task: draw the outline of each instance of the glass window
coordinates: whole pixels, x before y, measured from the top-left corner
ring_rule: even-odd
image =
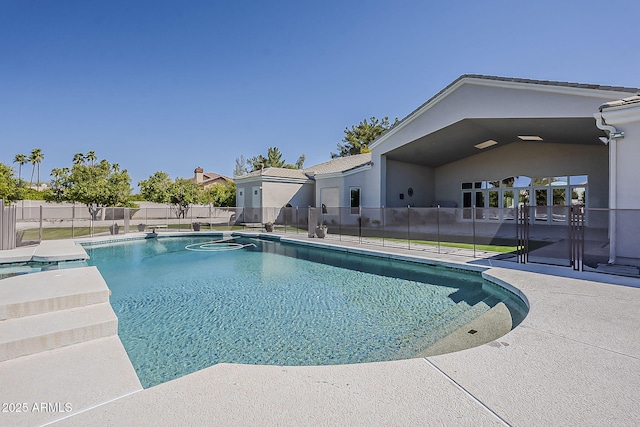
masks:
[[[475,195],[475,206],[483,208],[485,205],[485,193],[483,192],[476,192]]]
[[[578,175],[576,176],[570,176],[569,179],[569,184],[572,185],[586,185],[588,182],[588,176],[586,175]]]
[[[548,204],[548,198],[547,189],[537,189],[535,190],[536,206],[547,206]]]
[[[468,183],[462,183],[462,187],[463,191],[465,189],[471,189],[472,187],[472,183],[470,182],[466,182]]]
[[[555,176],[557,177],[552,177],[551,181],[551,185],[554,186],[566,186],[568,181],[566,176]]]
[[[351,188],[350,191],[350,199],[351,213],[353,214],[357,214],[359,213],[360,203],[360,188],[355,187],[357,188]]]
[[[514,186],[515,178],[516,177],[509,177],[502,180],[502,187],[505,187],[510,188]]]
[[[533,178],[533,186],[548,186],[549,184],[549,179],[548,177],[544,177],[542,178]]]
[[[526,176],[517,176],[519,177],[515,177],[514,187],[527,187],[531,186],[532,179],[530,177]]]
[[[488,181],[487,184],[488,184],[488,188],[499,188],[500,184],[500,181]]]

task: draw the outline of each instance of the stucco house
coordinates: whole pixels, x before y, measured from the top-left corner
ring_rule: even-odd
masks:
[[[371,151],[350,164],[348,158],[338,159],[296,172],[301,192],[283,191],[285,181],[266,178],[276,172],[265,170],[261,179],[256,173],[237,179],[239,206],[268,207],[307,205],[331,207],[420,207],[441,206],[478,209],[475,221],[503,221],[511,219],[508,209],[525,203],[535,208],[530,222],[550,226],[567,224],[567,206],[583,205],[588,209],[640,209],[639,170],[636,164],[640,158],[640,89],[633,88],[522,79],[480,75],[463,75],[447,86],[370,144]],[[608,228],[612,237],[611,260],[640,258],[640,250],[631,243],[639,237],[640,226],[623,221],[619,215],[590,215],[590,226]],[[255,185],[248,194],[247,182]],[[296,198],[288,196],[293,194],[305,196]]]
[[[201,184],[204,188],[208,188],[215,184],[225,184],[233,181],[233,179],[216,173],[210,172],[204,172],[203,168],[197,167],[194,171],[194,178],[191,179],[197,184]]]
[[[348,206],[350,194],[344,192],[343,188],[350,188],[356,184],[359,189],[363,184],[358,173],[371,167],[371,155],[368,153],[354,156],[339,158],[303,169],[267,168],[250,173],[236,178],[236,205],[244,210],[244,222],[263,222],[275,220],[280,214],[280,207],[290,207],[328,206],[332,207]]]

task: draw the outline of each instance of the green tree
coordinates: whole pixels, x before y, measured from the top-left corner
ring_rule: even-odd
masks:
[[[251,171],[247,168],[247,160],[242,154],[240,157],[235,159],[235,167],[233,175],[235,177],[241,176],[246,174]]]
[[[19,179],[15,179],[13,168],[2,163],[0,163],[0,199],[3,199],[7,202],[11,203],[22,198],[22,188]]]
[[[16,154],[13,161],[14,163],[18,163],[19,169],[18,177],[18,181],[20,182],[22,181],[21,176],[21,170],[22,166],[28,162],[29,158],[24,154]]]
[[[141,189],[141,195],[148,201],[158,203],[167,203],[171,204],[177,218],[185,218],[191,205],[198,202],[199,198],[200,188],[194,181],[186,179],[179,178],[174,181],[170,179],[167,173],[158,171],[147,180],[140,181],[138,185]]]
[[[126,169],[122,170],[113,167],[108,161],[104,159],[92,165],[81,163],[73,164],[72,168],[54,168],[51,174],[51,188],[47,194],[47,201],[81,203],[86,205],[93,220],[95,220],[104,207],[111,206],[115,207],[132,206],[131,195],[130,177]]]
[[[302,169],[305,160],[305,156],[303,153],[295,164],[289,164],[283,159],[283,155],[277,147],[269,147],[267,153],[267,158],[260,154],[251,158],[246,161],[251,171],[256,171],[265,168],[273,167],[274,168]]]
[[[337,144],[338,153],[330,153],[331,158],[345,157],[369,152],[369,144],[378,137],[384,133],[393,126],[398,123],[397,117],[392,125],[389,123],[389,118],[385,116],[382,120],[378,120],[375,116],[370,118],[370,122],[365,119],[357,125],[352,125],[351,129],[347,128],[344,129],[345,136],[342,140],[344,144]]]
[[[44,157],[44,155],[39,147],[32,150],[29,158],[29,162],[32,163],[33,167],[31,176],[30,187],[33,183],[33,176],[36,169],[37,164],[37,184],[39,187],[40,179],[40,165]]]
[[[221,183],[212,185],[211,187],[204,189],[200,192],[199,202],[203,204],[211,204],[215,207],[235,207],[236,197],[236,184],[233,182],[228,182],[223,184]]]
[[[172,183],[172,181],[166,172],[159,171],[156,172],[146,180],[141,181],[137,184],[140,188],[140,194],[146,201],[158,203],[169,203],[169,189]]]
[[[73,159],[73,164],[80,164],[84,163],[85,159],[85,157],[83,153],[75,153]]]
[[[94,165],[96,160],[97,160],[97,157],[94,151],[92,150],[90,151],[88,151],[85,157],[85,160],[90,162],[91,166],[93,166]]]

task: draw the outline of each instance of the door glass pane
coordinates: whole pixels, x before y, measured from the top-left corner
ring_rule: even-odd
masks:
[[[484,219],[484,209],[483,209],[485,205],[485,193],[483,192],[476,192],[475,195],[476,217],[476,219]]]
[[[548,221],[548,207],[547,209],[548,201],[548,196],[547,189],[535,189],[535,204],[536,206],[534,212],[534,217],[536,221]]]
[[[530,194],[529,189],[524,189],[526,190],[519,190],[518,193],[518,204],[529,204]]]
[[[574,205],[586,205],[586,188],[584,187],[572,187],[571,190],[571,204]]]
[[[471,192],[464,192],[463,195],[463,219],[471,219],[471,209],[470,209],[472,205],[472,196]]]
[[[464,192],[463,195],[463,207],[466,208],[470,208],[472,205],[472,197],[471,192]]]
[[[554,206],[561,205],[566,205],[566,189],[564,188],[554,188],[553,191],[553,204]]]
[[[515,205],[514,192],[510,190],[508,191],[504,191],[503,194],[503,207],[506,208],[511,208],[515,207]]]
[[[498,191],[489,191],[488,199],[490,208],[498,208],[499,206],[499,202]]]
[[[566,188],[553,188],[552,193],[552,199],[553,203],[552,212],[552,218],[551,216],[553,222],[562,222],[566,221],[567,215],[566,198]]]
[[[506,189],[503,193],[503,220],[513,220],[515,216],[514,214],[515,200],[514,195],[514,191],[510,190],[506,191]]]

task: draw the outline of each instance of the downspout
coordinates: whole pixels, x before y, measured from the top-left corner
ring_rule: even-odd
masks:
[[[600,107],[600,112],[595,114],[596,126],[607,133],[607,138],[600,138],[604,143],[609,146],[609,208],[610,212],[609,219],[609,234],[610,242],[609,257],[608,264],[615,264],[616,258],[616,234],[617,236],[616,223],[617,193],[617,144],[612,135],[618,134],[617,129],[611,125],[607,125],[602,114],[602,107]]]

